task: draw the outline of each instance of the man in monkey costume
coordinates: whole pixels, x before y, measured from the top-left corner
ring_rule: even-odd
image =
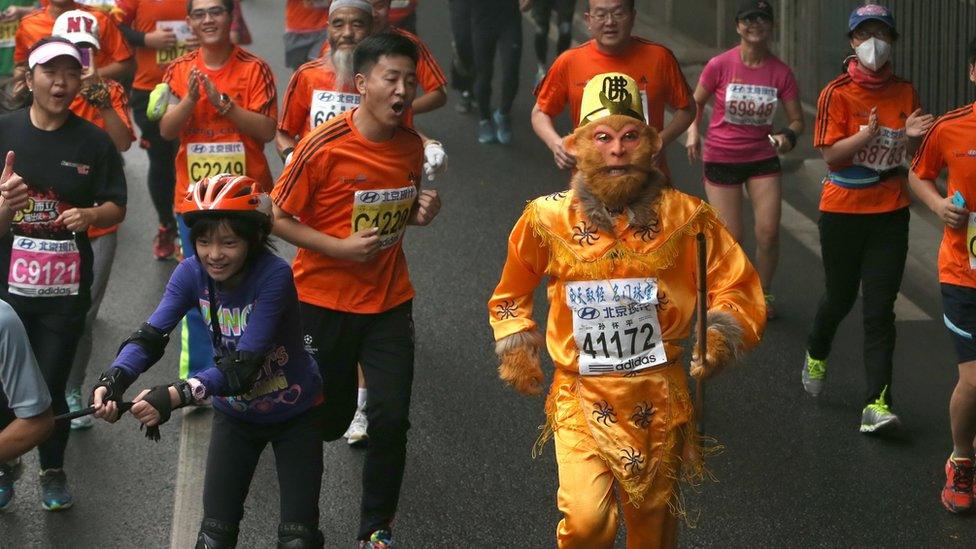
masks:
[[[765,305],[758,276],[739,246],[704,202],[669,187],[653,162],[662,145],[657,132],[646,124],[636,82],[619,72],[594,76],[585,87],[579,126],[565,141],[565,147],[579,158],[571,189],[531,201],[511,233],[506,264],[489,306],[502,379],[526,395],[540,394],[543,377],[538,353],[543,341],[532,318],[534,288],[548,275],[549,316],[546,337],[548,351],[556,367],[546,406],[548,420],[540,443],[553,436],[559,470],[558,506],[563,515],[556,532],[559,548],[612,548],[616,534],[618,507],[613,493],[617,485],[628,533],[627,548],[676,547],[680,506],[678,479],[703,474],[682,356],[682,341],[689,337],[696,304],[696,233],[704,233],[707,243],[707,350],[704,362],[693,356],[690,373],[700,380],[711,377],[758,343],[765,325]]]

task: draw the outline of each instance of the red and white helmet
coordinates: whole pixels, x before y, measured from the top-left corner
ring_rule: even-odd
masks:
[[[195,219],[211,213],[234,213],[253,217],[270,229],[272,216],[272,204],[268,194],[259,190],[257,182],[248,176],[239,176],[223,173],[203,179],[191,185],[178,210],[184,217],[188,225],[192,225]]]

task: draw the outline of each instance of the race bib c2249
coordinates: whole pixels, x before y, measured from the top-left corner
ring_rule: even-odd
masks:
[[[405,230],[413,205],[418,193],[416,187],[411,186],[394,189],[356,191],[354,195],[354,202],[352,214],[352,233],[375,227],[379,228],[380,248],[385,249],[393,246],[399,242]]]
[[[10,294],[28,297],[60,297],[79,294],[81,272],[81,256],[74,240],[51,240],[34,238],[23,236],[14,236],[12,245],[8,278],[8,290]]]
[[[778,101],[778,92],[776,88],[767,86],[731,83],[726,88],[724,118],[726,122],[738,125],[761,126],[768,126],[772,124]]]
[[[320,125],[356,107],[360,104],[361,96],[356,93],[351,93],[337,92],[329,90],[313,90],[311,104],[310,115],[310,128],[314,129]]]
[[[633,278],[590,281],[566,282],[565,287],[567,303],[573,314],[574,337],[579,353],[579,370],[581,375],[597,375],[634,372],[667,362],[657,311],[658,299],[658,281],[654,278]]]
[[[854,156],[853,164],[869,168],[879,172],[885,171],[902,165],[905,157],[907,135],[904,129],[897,130],[880,125],[878,134]],[[860,129],[864,130],[867,126],[861,124]]]
[[[188,143],[187,148],[187,157],[189,180],[194,183],[208,177],[222,173],[228,173],[234,175],[245,175],[246,163],[246,156],[243,142],[219,142],[215,143]]]

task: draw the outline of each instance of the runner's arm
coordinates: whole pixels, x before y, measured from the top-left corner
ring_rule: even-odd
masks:
[[[273,234],[298,247],[339,259],[363,260],[359,257],[352,257],[346,243],[358,237],[365,239],[370,238],[378,240],[377,227],[355,233],[346,239],[338,238],[318,231],[302,223],[275,204],[273,207],[274,215]]]
[[[531,115],[531,121],[533,129],[542,142],[553,152],[555,164],[561,169],[570,169],[574,168],[576,164],[576,160],[575,156],[567,152],[564,147],[562,138],[556,130],[554,124],[553,119],[536,104],[533,108]]]
[[[697,108],[695,119],[689,127],[687,133],[685,145],[687,150],[689,162],[696,160],[701,157],[701,135],[698,126],[701,120],[705,105],[708,99],[710,94],[700,82],[696,87],[693,96]]]
[[[197,98],[192,98],[191,94],[188,94],[175,105],[171,105],[160,120],[159,125],[160,134],[163,139],[170,140],[174,140],[178,138],[184,126],[193,114]]]
[[[446,104],[447,100],[447,94],[444,86],[435,90],[427,92],[415,99],[412,105],[414,114],[420,114],[438,109]]]
[[[923,179],[913,171],[909,171],[909,185],[913,193],[948,227],[952,229],[960,228],[965,224],[969,211],[964,207],[959,207],[953,204],[951,196],[944,196],[933,180]]]
[[[662,141],[662,150],[686,131],[696,119],[697,107],[693,101],[688,107],[681,109],[676,109],[673,114],[671,121],[666,125],[660,133]]]
[[[119,116],[112,106],[108,106],[99,110],[105,125],[105,130],[109,135],[116,148],[120,153],[130,149],[132,142],[132,131]]]
[[[243,134],[265,143],[271,141],[275,138],[277,131],[277,121],[273,118],[256,112],[250,111],[243,107],[234,103],[225,116],[231,120]]]
[[[102,78],[111,79],[118,81],[124,81],[134,74],[136,66],[135,57],[130,57],[122,61],[113,62],[99,68],[98,73]]]
[[[283,161],[287,160],[285,151],[291,149],[293,150],[297,145],[298,141],[295,137],[280,129],[277,129],[275,139],[276,148]]]
[[[28,418],[17,418],[0,432],[0,462],[11,461],[47,439],[54,427],[53,415],[50,407],[39,415]]]
[[[146,47],[146,43],[145,38],[147,33],[140,32],[134,29],[129,25],[122,23],[118,23],[119,30],[120,30],[129,44],[134,47]]]

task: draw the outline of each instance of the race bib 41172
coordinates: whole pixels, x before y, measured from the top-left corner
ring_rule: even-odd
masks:
[[[566,282],[565,286],[567,303],[573,314],[574,336],[579,353],[579,370],[581,375],[597,375],[637,371],[667,362],[657,311],[658,299],[658,281],[654,278],[632,278],[592,281]]]

